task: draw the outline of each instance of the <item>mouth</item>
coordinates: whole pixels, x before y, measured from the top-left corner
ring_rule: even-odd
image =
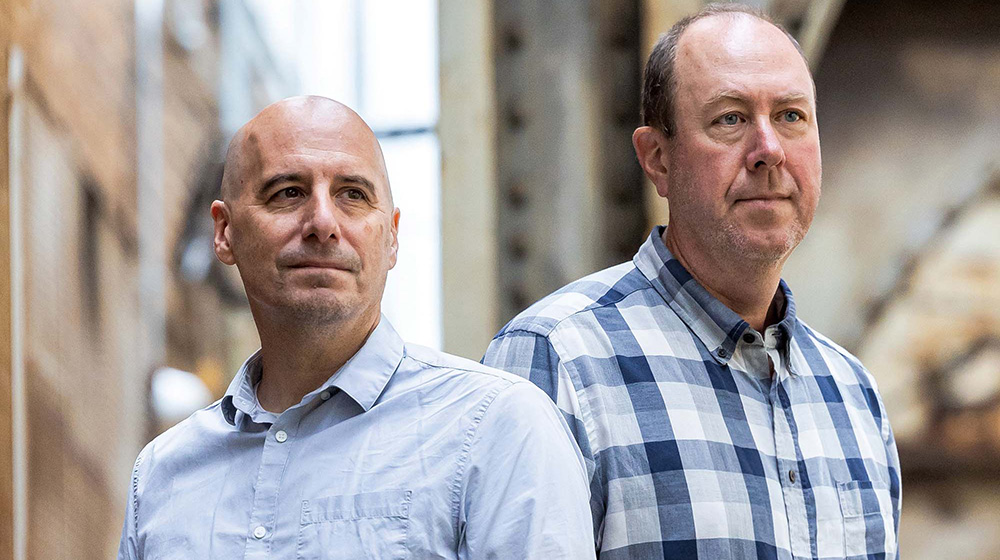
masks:
[[[294,270],[336,270],[350,272],[352,268],[342,263],[322,261],[302,261],[287,265],[287,268]]]
[[[741,203],[759,206],[771,206],[776,205],[784,201],[790,201],[790,197],[782,196],[766,196],[740,198],[735,201],[736,205]]]

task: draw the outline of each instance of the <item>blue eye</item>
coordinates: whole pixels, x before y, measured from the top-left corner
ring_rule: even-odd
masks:
[[[730,113],[722,116],[718,121],[722,124],[732,126],[740,123],[740,116],[734,113]]]
[[[801,120],[802,116],[799,112],[795,111],[788,111],[784,113],[784,118],[785,122],[792,123],[796,122]]]

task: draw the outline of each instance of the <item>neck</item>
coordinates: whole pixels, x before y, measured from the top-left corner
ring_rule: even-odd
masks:
[[[668,227],[662,240],[673,255],[702,287],[713,296],[737,314],[759,332],[763,332],[766,327],[779,321],[784,297],[778,289],[783,261],[772,263],[747,262],[738,256],[719,258],[707,251],[688,246],[669,233],[673,231]]]
[[[270,412],[279,413],[300,402],[305,395],[316,389],[358,352],[377,325],[380,317],[379,309],[375,309],[373,313],[365,313],[339,321],[318,325],[291,318],[275,320],[273,315],[263,321],[254,313],[261,341],[262,377],[257,389],[257,397],[261,406]]]

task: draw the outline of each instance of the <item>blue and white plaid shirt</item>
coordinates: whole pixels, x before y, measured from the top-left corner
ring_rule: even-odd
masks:
[[[632,260],[576,281],[533,305],[500,330],[488,349],[483,363],[529,378],[549,394],[566,416],[589,466],[596,543],[602,559],[702,558],[849,559],[896,558],[900,504],[900,472],[895,442],[874,380],[856,358],[797,319],[791,292],[782,280],[786,306],[783,320],[760,333],[704,290],[668,251],[657,227]]]

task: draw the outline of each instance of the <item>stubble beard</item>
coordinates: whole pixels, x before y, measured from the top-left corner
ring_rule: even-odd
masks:
[[[806,230],[799,221],[794,219],[784,227],[782,243],[763,244],[756,242],[746,229],[742,228],[732,219],[725,217],[720,218],[707,211],[696,201],[689,203],[685,200],[686,196],[682,195],[677,209],[683,214],[691,234],[701,239],[705,249],[731,262],[739,262],[755,271],[762,271],[782,266],[788,256],[805,236]],[[675,192],[689,193],[698,188],[690,172],[686,170],[675,174],[670,180],[675,186]]]
[[[785,228],[780,243],[762,244],[754,241],[747,231],[729,220],[721,220],[710,232],[712,246],[719,248],[730,258],[738,259],[756,270],[772,269],[776,266],[781,266],[790,254],[804,237],[805,232],[798,223],[794,221]]]
[[[339,300],[330,301],[325,298],[307,298],[300,300],[295,300],[284,302],[285,314],[289,319],[301,325],[317,327],[325,325],[340,323],[350,318],[357,313],[357,309]]]

